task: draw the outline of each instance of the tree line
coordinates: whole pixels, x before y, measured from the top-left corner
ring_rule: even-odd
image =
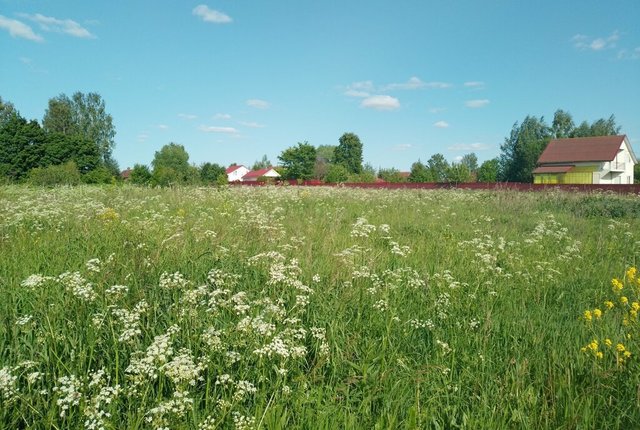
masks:
[[[266,155],[252,165],[253,170],[274,167],[284,179],[308,180],[313,179],[330,183],[351,182],[372,182],[379,178],[387,182],[447,182],[451,183],[472,182],[531,182],[538,158],[552,138],[562,138],[619,135],[621,127],[616,123],[614,116],[576,125],[570,113],[563,110],[556,110],[551,124],[546,123],[544,117],[528,116],[520,123],[516,122],[500,147],[500,156],[479,164],[475,153],[464,154],[457,162],[448,162],[442,153],[433,154],[424,164],[420,159],[412,164],[410,172],[402,172],[394,168],[380,168],[376,171],[370,164],[363,164],[363,143],[355,133],[348,132],[339,137],[337,145],[321,145],[316,147],[305,140],[283,150],[278,157],[278,166],[273,166]],[[12,103],[0,99],[0,181],[45,184],[110,183],[122,178],[117,163],[112,156],[116,131],[111,115],[106,112],[105,103],[100,94],[76,92],[71,97],[61,94],[50,99],[42,121],[28,120],[21,116]],[[157,151],[150,166],[136,164],[128,173],[128,179],[136,184],[165,186],[175,184],[224,184],[227,180],[224,166],[209,162],[196,166],[189,163],[189,155],[183,145],[171,142]]]

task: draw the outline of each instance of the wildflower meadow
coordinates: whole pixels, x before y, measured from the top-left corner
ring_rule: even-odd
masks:
[[[0,199],[0,428],[79,429],[364,429],[635,428],[640,421],[640,274],[636,269],[640,252],[640,198],[636,195],[539,192],[440,190],[373,190],[319,187],[190,187],[157,189],[127,186],[38,188],[1,186]]]

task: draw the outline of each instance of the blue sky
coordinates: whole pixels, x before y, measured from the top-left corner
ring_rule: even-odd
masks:
[[[375,167],[394,167],[407,171],[413,162],[441,152],[450,161],[474,151],[481,161],[495,157],[514,123],[529,115],[544,116],[550,123],[556,109],[569,110],[576,122],[614,116],[640,154],[640,2],[636,0],[596,1],[485,1],[367,0],[176,1],[170,0],[118,2],[49,0],[0,0],[0,94],[28,118],[42,120],[49,99],[61,93],[99,92],[114,120],[117,133],[114,154],[123,169],[136,163],[150,164],[155,152],[170,141],[184,145],[195,165],[206,162],[251,164],[265,153],[274,164],[282,150],[304,140],[314,145],[335,144],[344,132],[356,132],[364,144],[364,159]]]

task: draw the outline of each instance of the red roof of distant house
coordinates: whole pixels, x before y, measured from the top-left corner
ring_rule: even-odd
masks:
[[[242,165],[233,165],[235,166],[231,166],[226,169],[226,174],[229,174],[242,167],[245,167]]]
[[[128,168],[121,172],[121,178],[125,180],[129,179],[132,171],[130,168]]]
[[[265,174],[274,169],[271,167],[267,168],[248,172],[247,174],[243,176],[243,180],[245,178],[257,178],[265,175]]]
[[[534,174],[551,173],[565,173],[571,170],[574,166],[570,165],[557,165],[555,166],[547,166],[539,167],[534,170],[533,171]]]
[[[407,172],[401,171],[402,172],[398,172],[399,176],[403,178],[409,178],[411,174],[411,172]]]
[[[624,135],[619,135],[615,136],[590,137],[582,138],[557,139],[551,140],[538,159],[538,164],[602,161],[610,161],[614,159],[626,136]]]

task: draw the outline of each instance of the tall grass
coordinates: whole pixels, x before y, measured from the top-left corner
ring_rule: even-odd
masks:
[[[582,315],[610,296],[611,277],[622,276],[639,255],[637,197],[451,190],[371,190],[288,187],[146,189],[130,187],[87,187],[44,189],[3,186],[0,195],[0,428],[158,428],[197,429],[230,428],[631,428],[640,421],[638,361],[631,342],[628,346],[631,356],[624,364],[596,358],[580,349],[594,337],[594,328]],[[620,321],[602,321],[601,330],[620,331]]]

